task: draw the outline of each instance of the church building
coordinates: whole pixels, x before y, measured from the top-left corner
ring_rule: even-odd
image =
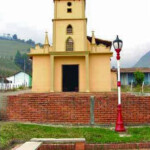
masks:
[[[49,45],[48,35],[46,32],[45,41],[43,47],[36,45],[34,49],[31,49],[29,55],[32,59],[33,63],[32,82],[32,91],[35,92],[106,92],[111,91],[111,69],[110,60],[113,54],[110,50],[113,42],[96,38],[93,31],[91,37],[87,35],[87,19],[85,15],[85,10],[86,0],[54,0],[54,10],[53,29],[53,45]]]

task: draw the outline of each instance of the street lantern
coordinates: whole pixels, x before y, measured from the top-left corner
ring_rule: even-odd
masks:
[[[113,41],[113,45],[115,50],[117,54],[116,58],[117,60],[117,67],[118,79],[117,83],[118,89],[118,99],[117,114],[117,118],[115,130],[117,132],[124,132],[125,130],[122,117],[121,106],[121,88],[120,73],[120,53],[123,45],[123,41],[119,39],[118,34],[116,40]]]

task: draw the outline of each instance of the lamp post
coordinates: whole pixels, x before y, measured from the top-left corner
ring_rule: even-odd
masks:
[[[117,114],[117,118],[115,130],[117,132],[124,132],[125,130],[122,117],[121,106],[121,88],[120,73],[120,54],[123,44],[122,40],[119,39],[118,34],[116,40],[113,41],[113,45],[115,50],[117,54],[116,58],[117,60],[117,67],[118,79],[117,83],[118,89],[118,99]]]

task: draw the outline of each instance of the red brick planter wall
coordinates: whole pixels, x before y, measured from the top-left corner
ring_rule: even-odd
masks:
[[[26,94],[15,96],[11,96],[8,98],[7,115],[8,120],[16,121],[20,121],[24,122],[25,121],[41,123],[65,124],[90,124],[91,117],[90,114],[90,104],[91,106],[90,98],[91,94],[95,96],[95,103],[94,112],[95,124],[108,124],[115,123],[116,119],[117,109],[117,93],[110,93],[104,94],[100,93],[60,93],[52,94],[48,94]],[[127,124],[146,124],[150,123],[150,97],[142,97],[138,96],[138,97],[132,95],[122,94],[122,101],[123,109],[122,107],[124,123]]]
[[[85,150],[107,150],[112,149],[110,150],[114,149],[116,150],[119,149],[126,149],[124,150],[129,149],[144,149],[142,148],[146,149],[144,148],[150,148],[150,143],[127,143],[125,144],[86,144],[85,146]]]
[[[37,150],[75,150],[75,144],[44,144]]]
[[[115,149],[115,150],[120,149],[143,149],[143,148],[145,149],[150,148],[150,143],[128,143],[124,144],[85,144],[85,148],[81,148],[83,147],[76,149],[75,144],[44,144],[37,150],[81,150],[79,149],[86,150],[107,150],[112,149],[110,150]]]

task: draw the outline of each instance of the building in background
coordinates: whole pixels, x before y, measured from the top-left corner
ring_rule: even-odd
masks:
[[[0,89],[3,90],[3,89],[6,90],[16,88],[18,88],[22,86],[27,87],[31,87],[32,85],[32,79],[30,75],[26,73],[22,72],[17,72],[19,73],[16,73],[9,77],[3,78],[1,76],[0,83]]]
[[[146,85],[150,85],[150,68],[122,68],[121,71],[121,81],[122,85],[131,85],[131,82],[135,83],[134,72],[139,71],[144,73],[145,75],[144,84]]]
[[[0,90],[2,90],[6,88],[7,86],[7,84],[8,86],[10,82],[5,78],[1,76],[0,77]]]
[[[53,29],[53,44],[54,45],[50,46],[47,33],[46,32],[45,43],[43,47],[36,45],[35,49],[31,48],[29,55],[33,61],[33,70],[32,75],[33,79],[32,86],[32,91],[37,92],[85,92],[106,92],[111,91],[111,76],[110,59],[113,53],[110,50],[113,42],[95,38],[94,32],[92,32],[92,36],[87,36],[87,19],[85,15],[85,8],[86,0],[54,0],[54,10]]]

